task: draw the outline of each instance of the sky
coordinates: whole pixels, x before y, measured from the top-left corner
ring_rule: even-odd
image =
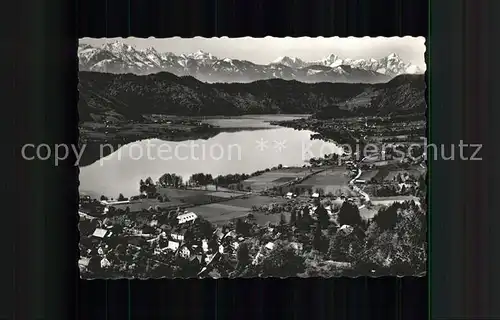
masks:
[[[393,53],[398,54],[403,61],[412,63],[422,69],[426,69],[424,56],[425,50],[425,37],[378,37],[372,38],[368,37],[358,38],[353,37],[343,38],[336,37],[328,38],[321,37],[313,38],[306,37],[296,38],[276,38],[272,37],[258,38],[247,37],[243,38],[204,38],[200,37],[190,38],[175,37],[162,39],[148,38],[103,38],[99,39],[85,38],[80,39],[80,43],[90,44],[96,46],[110,42],[119,41],[133,46],[138,49],[154,48],[160,52],[171,52],[175,54],[192,53],[201,50],[212,54],[220,58],[230,58],[249,61],[259,64],[267,64],[283,56],[296,57],[306,61],[312,61],[319,60],[331,54],[335,54],[343,58],[360,59],[381,58]]]

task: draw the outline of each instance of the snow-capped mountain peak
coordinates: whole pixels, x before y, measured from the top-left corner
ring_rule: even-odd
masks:
[[[144,51],[147,53],[159,54],[158,53],[158,51],[153,47],[149,47]]]
[[[115,41],[115,42],[103,44],[102,48],[106,50],[110,51],[114,53],[118,53],[131,52],[136,50],[130,45],[128,45],[118,41]]]
[[[389,59],[399,59],[399,56],[395,53],[391,53],[386,57]]]
[[[313,62],[315,64],[327,66],[334,68],[339,66],[343,64],[343,60],[338,56],[332,53],[320,60]]]
[[[185,57],[197,60],[218,60],[218,58],[209,53],[205,52],[201,50],[198,50],[198,51],[194,53],[186,54]]]
[[[266,65],[260,65],[249,61],[235,59],[231,57],[218,58],[210,53],[199,50],[195,52],[178,55],[170,52],[160,52],[153,47],[139,49],[118,40],[98,47],[82,43],[78,47],[78,54],[80,70],[85,71],[144,74],[155,73],[163,71],[169,72],[179,76],[190,75],[202,81],[211,82],[247,82],[275,78],[280,78],[286,80],[296,80],[304,82],[367,82],[371,83],[384,82],[399,74],[410,74],[421,73],[421,69],[410,63],[405,63],[395,52],[381,58],[356,59],[344,58],[332,53],[320,60],[314,61],[305,61],[297,57],[283,56]]]
[[[295,68],[300,68],[305,66],[306,64],[304,61],[299,58],[295,57],[282,56],[280,57],[279,57],[272,62],[272,64],[280,64],[288,67]]]

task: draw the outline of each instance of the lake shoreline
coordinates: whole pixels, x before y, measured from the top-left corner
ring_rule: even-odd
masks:
[[[320,156],[322,152],[334,153],[339,151],[335,143],[312,140],[313,132],[271,125],[269,122],[280,119],[274,114],[269,120],[261,115],[244,117],[245,121],[240,118],[223,119],[220,126],[211,126],[209,132],[191,131],[183,135],[163,135],[155,134],[155,130],[143,130],[144,124],[129,125],[124,131],[130,132],[133,128],[141,129],[141,135],[128,136],[129,140],[110,140],[111,134],[96,133],[100,140],[87,141],[80,163],[80,176],[81,190],[94,191],[100,194],[113,194],[120,192],[132,193],[139,178],[150,177],[155,179],[167,172],[175,173],[183,177],[188,177],[195,173],[202,172],[216,176],[236,173],[245,174],[280,165],[287,167],[301,167],[306,164],[311,156],[306,151],[308,145],[312,144],[310,149],[314,157]],[[174,126],[179,124],[154,124],[155,129],[167,125]],[[157,151],[169,149],[168,153],[157,153]],[[285,115],[282,119],[293,119]],[[222,156],[216,157],[220,150]],[[196,149],[189,148],[194,144]],[[258,146],[262,140],[264,145]],[[141,157],[137,152],[143,152]],[[247,120],[251,117],[259,118]],[[211,154],[215,150],[215,157]],[[122,130],[119,135],[123,136]]]
[[[170,115],[162,115],[161,122],[151,117],[140,122],[125,122],[111,123],[95,121],[87,121],[80,124],[80,148],[85,144],[85,149],[79,163],[80,168],[86,167],[107,156],[122,146],[138,141],[150,139],[157,139],[174,142],[179,142],[189,140],[208,140],[223,132],[234,132],[271,129],[282,127],[279,125],[274,125],[270,123],[276,120],[272,119],[262,120],[268,125],[254,126],[223,126],[210,124],[210,121],[219,119],[230,120],[238,120],[245,119],[260,120],[264,117],[284,117],[294,119],[310,116],[302,114],[272,115],[250,114],[241,116],[220,116],[198,117],[185,117]]]

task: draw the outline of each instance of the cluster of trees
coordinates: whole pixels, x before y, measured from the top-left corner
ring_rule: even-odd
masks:
[[[232,184],[237,184],[251,177],[250,175],[246,174],[229,174],[227,175],[221,175],[217,176],[214,180],[214,184],[218,186],[222,186],[227,187]]]
[[[426,215],[414,202],[396,203],[389,207],[381,209],[370,222],[362,219],[356,206],[348,202],[344,202],[337,215],[338,224],[331,224],[326,211],[321,205],[315,210],[316,220],[311,219],[307,208],[297,211],[293,211],[289,223],[280,223],[281,232],[289,235],[282,240],[274,241],[275,247],[258,265],[248,265],[248,248],[240,246],[238,254],[238,276],[271,276],[282,277],[302,275],[325,276],[371,274],[389,274],[414,275],[423,273],[426,269]],[[291,247],[290,240],[302,242],[305,250],[298,251]],[[288,233],[282,229],[292,226],[295,231]],[[345,224],[350,228],[337,228]],[[241,270],[242,266],[247,266]]]
[[[182,186],[183,184],[183,180],[181,176],[171,173],[164,173],[159,179],[159,184],[163,187],[171,187],[178,188]]]
[[[139,183],[139,192],[142,193],[146,193],[147,196],[155,197],[158,196],[156,185],[153,181],[151,177],[148,177],[145,181],[141,179]]]
[[[377,185],[373,190],[373,194],[374,196],[383,197],[387,197],[401,195],[414,195],[416,194],[416,190],[415,186],[411,186],[407,187],[403,184],[400,189],[399,186],[395,185]]]
[[[188,182],[190,185],[201,186],[206,186],[213,183],[215,181],[214,180],[211,174],[197,173],[195,174],[194,174],[190,177]]]
[[[408,156],[412,158],[412,159],[416,159],[422,156],[426,148],[422,145],[417,145],[413,144],[409,145],[403,144],[396,145],[398,146],[388,148],[384,148],[386,159],[392,159],[392,157],[403,158],[404,156]],[[405,142],[409,139],[407,138],[403,138],[402,141]],[[400,134],[404,134],[404,132],[397,132]]]
[[[325,157],[319,158],[312,158],[308,161],[313,167],[324,166],[335,166],[339,164],[339,154],[335,153],[330,154],[323,156]]]

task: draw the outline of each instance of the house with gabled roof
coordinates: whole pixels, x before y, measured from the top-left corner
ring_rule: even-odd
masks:
[[[182,214],[181,214],[177,216],[178,223],[181,224],[189,222],[196,220],[198,216],[193,212],[187,212]]]
[[[103,239],[104,238],[111,236],[112,232],[108,230],[100,228],[96,228],[92,236]]]
[[[181,242],[185,240],[185,238],[186,230],[179,229],[175,229],[170,233],[170,237],[174,240],[179,241]]]

